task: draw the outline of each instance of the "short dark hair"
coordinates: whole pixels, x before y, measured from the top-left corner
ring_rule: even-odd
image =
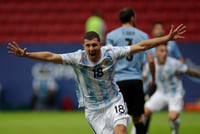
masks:
[[[168,45],[166,41],[165,43],[163,43],[157,46],[156,49],[160,46],[167,46]]]
[[[122,9],[119,13],[119,17],[121,22],[123,23],[130,22],[131,17],[135,17],[135,13],[133,9],[131,8],[126,8]]]
[[[93,31],[88,31],[90,32],[86,32],[84,35],[83,39],[83,43],[85,39],[91,40],[95,38],[97,38],[97,39],[100,43],[100,36],[98,35],[99,34]]]

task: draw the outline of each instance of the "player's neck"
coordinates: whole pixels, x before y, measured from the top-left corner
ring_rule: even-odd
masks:
[[[123,26],[121,27],[132,27],[134,26],[129,23],[125,23],[121,25]]]
[[[163,65],[165,64],[165,61],[159,61],[158,59],[158,64],[162,66]]]

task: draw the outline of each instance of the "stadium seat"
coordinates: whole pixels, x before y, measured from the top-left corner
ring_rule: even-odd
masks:
[[[32,1],[20,0],[17,1],[13,0],[8,0],[1,4],[0,5],[0,23],[3,27],[0,32],[0,39],[3,40],[9,39],[11,35],[10,32],[19,39],[24,39],[24,37],[20,37],[27,33],[31,32],[30,37],[30,42],[37,42],[37,40],[41,40],[43,36],[39,33],[48,33],[48,38],[44,38],[43,41],[57,41],[61,39],[60,41],[76,41],[74,40],[80,41],[79,37],[75,37],[78,35],[79,36],[84,33],[84,24],[87,18],[91,15],[91,11],[98,7],[102,12],[107,25],[107,30],[109,31],[121,25],[118,18],[118,13],[121,8],[126,7],[133,7],[136,12],[138,27],[147,32],[147,33],[151,33],[151,27],[153,22],[158,21],[162,21],[168,25],[173,24],[177,25],[178,24],[183,23],[188,26],[188,31],[191,31],[189,36],[192,41],[200,41],[200,37],[196,36],[200,34],[200,25],[199,27],[200,19],[199,15],[200,11],[200,3],[198,0],[184,1],[178,0],[176,1],[170,0],[166,3],[165,1],[156,0],[150,1],[142,0],[126,0],[122,2],[117,1],[113,0],[104,0],[100,2],[96,0],[90,0],[87,2],[80,0],[67,1],[63,0],[56,0],[58,1],[50,0],[30,0]],[[64,33],[65,34],[65,38],[61,35]],[[17,35],[13,34],[14,33],[18,33]],[[13,31],[18,30],[15,32]]]

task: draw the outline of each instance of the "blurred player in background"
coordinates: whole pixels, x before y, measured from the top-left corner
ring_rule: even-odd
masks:
[[[132,116],[133,122],[136,128],[136,130],[137,134],[143,134],[144,132],[144,125],[141,118],[143,113],[144,113],[144,96],[142,79],[142,75],[143,57],[146,56],[148,60],[151,73],[153,80],[155,79],[155,68],[154,63],[153,56],[151,51],[144,51],[146,52],[141,52],[134,55],[132,55],[120,60],[117,64],[116,70],[114,78],[120,88],[120,90],[122,93],[128,109],[128,114]],[[149,38],[147,34],[137,28],[136,27],[136,19],[135,12],[130,8],[125,8],[121,10],[119,14],[119,18],[122,24],[122,26],[114,30],[107,34],[106,40],[106,44],[108,45],[119,46],[129,46],[133,44],[135,44],[143,40],[147,40]],[[154,81],[152,81],[152,86],[154,83]]]
[[[91,31],[97,32],[99,35],[102,42],[104,43],[106,31],[106,24],[103,18],[102,19],[101,11],[96,9],[97,10],[94,10],[92,14],[86,21],[85,26],[85,30],[86,32]]]
[[[184,62],[184,59],[179,48],[178,47],[177,43],[174,41],[170,41],[167,43],[168,51],[168,56],[174,57],[175,58],[181,61],[182,62]],[[153,37],[160,37],[164,35],[165,35],[165,30],[164,26],[162,22],[156,22],[153,24],[152,33]]]
[[[169,41],[167,42],[168,52],[168,56],[172,57],[177,59],[183,63],[184,63],[184,59],[178,46],[176,42],[174,41]],[[155,91],[156,87],[152,88],[153,87],[149,87],[149,82],[151,85],[151,74],[149,73],[145,78],[143,77],[144,88],[145,92],[145,100],[148,100]],[[165,30],[164,26],[162,22],[157,21],[157,22],[154,23],[152,27],[152,33],[153,37],[160,37],[164,35],[165,34]],[[146,130],[148,130],[150,120],[150,116],[146,121],[145,126]],[[155,48],[153,48],[152,51],[154,52],[154,56],[156,56],[155,52]],[[145,68],[142,69],[145,71]]]
[[[51,71],[49,67],[48,69],[48,65],[42,64],[38,64],[33,70],[33,100],[32,104],[34,109],[37,110],[53,110],[57,92],[58,90],[58,86],[54,77]]]
[[[152,96],[145,104],[145,116],[144,123],[149,116],[154,112],[159,111],[168,106],[168,112],[169,110],[168,117],[170,122],[171,132],[173,134],[178,134],[178,130],[180,123],[179,117],[180,113],[183,108],[183,103],[184,91],[181,79],[181,75],[184,73],[192,76],[200,78],[200,72],[197,71],[190,68],[179,60],[176,59],[168,56],[168,49],[167,51],[168,45],[166,44],[161,44],[160,46],[156,47],[156,52],[155,50],[156,56],[155,60],[156,70],[156,79],[157,89],[155,93]],[[145,68],[146,68],[144,72],[143,71],[143,76],[147,76],[149,70],[146,64]]]

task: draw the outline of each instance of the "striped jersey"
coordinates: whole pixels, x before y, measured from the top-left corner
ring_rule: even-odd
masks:
[[[120,60],[119,61],[117,64],[115,76],[115,80],[118,81],[128,80],[135,79],[142,79],[142,69],[143,59],[145,55],[146,52],[150,52],[150,50],[149,50],[145,52],[140,52],[131,56],[128,56]],[[108,45],[119,46],[129,46],[133,44],[135,44],[143,40],[145,40],[149,38],[147,34],[138,29],[134,27],[121,27],[114,30],[107,34],[106,40],[106,44]]]
[[[121,94],[119,94],[119,89],[115,81],[114,80],[114,75],[116,64],[118,60],[119,59],[124,57],[128,55],[130,51],[130,47],[114,47],[110,45],[106,46],[103,46],[101,49],[102,58],[96,63],[92,62],[88,59],[87,53],[83,50],[79,50],[75,52],[71,53],[61,54],[62,59],[64,64],[71,65],[74,70],[77,83],[78,87],[76,90],[76,92],[78,99],[79,103],[79,107],[85,107],[93,110],[103,108],[110,105],[111,104],[121,98]]]
[[[182,57],[182,55],[175,41],[169,41],[167,42],[168,56],[169,56],[173,58],[174,58],[178,59]],[[149,82],[153,79],[151,79],[151,75],[149,72],[149,75],[148,75],[146,80],[144,82],[143,80],[144,89],[145,93],[147,91]],[[155,54],[156,48],[152,48],[152,51],[155,58],[156,56],[156,52]],[[144,63],[148,62],[147,61],[147,59],[145,56],[144,58]],[[144,68],[144,72],[145,70],[147,68]]]
[[[173,96],[177,94],[179,94],[183,95],[184,93],[184,91],[181,78],[182,73],[184,73],[186,72],[188,68],[187,65],[186,65],[182,63],[178,60],[174,58],[168,57],[167,58],[165,64],[161,65],[159,65],[156,58],[155,58],[156,76],[157,91],[162,93],[168,96]],[[145,68],[146,68],[144,72],[143,70],[143,76],[147,76],[149,72],[148,66],[146,63]]]

